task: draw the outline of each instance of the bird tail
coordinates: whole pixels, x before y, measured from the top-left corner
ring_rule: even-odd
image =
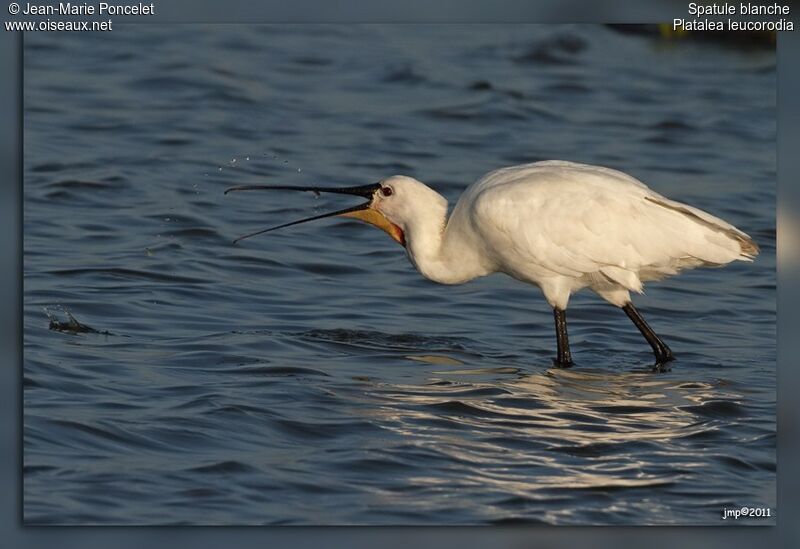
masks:
[[[695,257],[711,262],[721,264],[736,259],[744,261],[753,261],[760,252],[760,248],[750,236],[725,221],[697,208],[671,200],[661,196],[646,196],[647,200],[660,206],[677,212],[692,219],[711,230],[708,237],[710,241],[715,242],[731,252],[736,253],[731,247],[734,241],[739,246],[738,254],[734,257],[730,257],[725,261],[718,261],[714,259],[701,257],[702,253]]]
[[[748,261],[754,260],[760,254],[760,249],[756,242],[750,237],[744,233],[738,231],[731,235],[739,244],[741,248],[741,259]]]

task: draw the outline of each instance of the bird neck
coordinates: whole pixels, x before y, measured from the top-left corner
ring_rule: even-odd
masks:
[[[445,284],[459,284],[487,274],[491,271],[479,255],[463,227],[454,227],[447,217],[447,203],[438,215],[429,215],[414,224],[406,232],[406,248],[410,261],[423,276],[435,282]]]

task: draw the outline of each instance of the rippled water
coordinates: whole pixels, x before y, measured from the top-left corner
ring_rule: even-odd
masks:
[[[525,521],[559,524],[719,524],[723,507],[775,507],[775,52],[723,48],[707,43],[671,43],[594,26],[133,26],[115,26],[114,35],[37,33],[25,36],[24,373],[24,518],[27,524],[465,524]],[[222,196],[225,186],[254,182],[365,184],[396,172],[416,176],[455,200],[466,185],[495,167],[550,158],[598,163],[628,171],[664,194],[719,214],[755,237],[763,252],[755,263],[692,272],[651,286],[635,302],[680,358],[668,374],[650,375],[651,352],[624,314],[587,293],[573,297],[569,312],[575,369],[555,369],[552,314],[537,290],[499,275],[452,288],[425,281],[384,234],[354,222],[326,220],[231,245],[240,234],[353,201],[299,194]]]

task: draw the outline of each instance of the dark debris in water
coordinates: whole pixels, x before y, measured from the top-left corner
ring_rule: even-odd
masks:
[[[49,329],[55,331],[73,334],[84,333],[93,333],[97,334],[110,335],[108,331],[101,331],[80,322],[68,311],[64,309],[60,310],[66,315],[66,320],[60,319],[51,310],[46,308],[45,311],[49,320]]]

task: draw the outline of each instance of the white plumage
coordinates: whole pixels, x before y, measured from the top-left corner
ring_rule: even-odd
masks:
[[[312,190],[369,196],[368,204],[313,218],[341,215],[358,218],[379,227],[405,246],[410,261],[425,277],[440,283],[457,284],[498,271],[539,287],[554,310],[558,345],[557,363],[566,367],[572,364],[567,337],[565,312],[571,294],[587,287],[613,305],[623,308],[652,346],[658,367],[673,359],[671,351],[647,325],[631,303],[630,292],[642,292],[644,282],[660,279],[697,266],[720,266],[735,260],[752,261],[760,250],[750,237],[725,221],[696,208],[665,198],[631,176],[614,169],[562,161],[546,161],[499,169],[485,175],[463,193],[448,220],[446,199],[413,177],[392,176],[374,185],[344,189],[251,186],[233,189],[246,190],[257,188]]]
[[[719,266],[735,260],[752,260],[759,251],[747,235],[726,222],[696,208],[673,201],[651,190],[633,177],[612,169],[561,161],[546,161],[495,170],[468,188],[458,202],[443,233],[442,250],[446,252],[453,241],[478,250],[487,273],[498,271],[540,287],[551,306],[566,309],[570,294],[587,286],[612,304],[622,306],[630,300],[629,291],[642,292],[644,282],[676,274],[682,269],[700,266]],[[385,183],[402,188],[415,189],[423,184],[406,178],[389,178]],[[453,272],[464,272],[464,268],[455,257]],[[415,256],[413,241],[409,239],[409,255]]]

